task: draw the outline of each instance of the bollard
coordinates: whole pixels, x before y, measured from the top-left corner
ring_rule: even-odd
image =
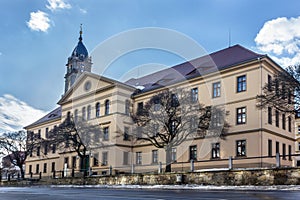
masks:
[[[229,156],[229,170],[232,170],[233,168],[233,161],[232,156]]]
[[[280,168],[281,165],[280,160],[280,154],[278,153],[276,153],[276,167],[279,168]]]
[[[110,164],[109,170],[109,174],[111,177],[112,173],[112,166]]]
[[[161,174],[162,172],[162,162],[159,162],[159,167],[158,165],[159,169],[158,167],[158,173]]]
[[[193,172],[194,172],[194,160],[192,160],[194,159],[190,160],[190,166],[191,164],[190,168],[190,171]]]

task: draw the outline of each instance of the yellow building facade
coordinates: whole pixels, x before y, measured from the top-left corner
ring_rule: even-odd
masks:
[[[190,170],[192,165],[190,160],[194,160],[194,169],[228,168],[230,157],[234,168],[276,167],[276,153],[281,154],[281,166],[293,166],[296,161],[291,155],[295,153],[295,136],[294,117],[277,111],[272,108],[258,109],[257,95],[261,94],[263,86],[282,68],[267,56],[255,53],[239,45],[233,46],[176,66],[139,78],[121,82],[92,73],[91,58],[82,42],[81,32],[79,41],[67,63],[67,72],[65,78],[65,93],[59,101],[59,107],[34,123],[25,127],[28,132],[38,134],[43,138],[47,138],[47,133],[56,126],[63,122],[69,113],[76,118],[81,118],[88,123],[98,126],[106,136],[87,146],[88,148],[90,173],[101,175],[109,173],[157,172],[160,166],[165,166],[165,150],[156,148],[147,142],[137,141],[130,137],[134,127],[130,114],[144,104],[154,95],[167,88],[183,88],[192,92],[195,97],[202,105],[222,105],[228,113],[226,120],[230,126],[224,138],[207,136],[191,137],[178,146],[172,149],[172,171]],[[41,146],[38,152],[34,152],[26,161],[26,176],[34,176],[53,177],[54,170],[57,177],[60,172],[66,176],[71,176],[72,168],[77,172],[80,168],[80,161],[76,153],[51,146],[45,148]],[[206,65],[208,60],[211,65]]]

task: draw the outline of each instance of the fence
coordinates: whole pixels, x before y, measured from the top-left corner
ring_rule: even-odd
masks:
[[[292,167],[293,165],[292,161],[298,156],[300,157],[300,154],[280,155],[278,152],[275,156],[247,157],[229,157],[228,159],[200,160],[192,160],[188,162],[174,162],[171,164],[172,168],[172,172],[193,172],[201,170],[217,170],[221,168],[230,170],[238,168],[240,169],[247,168],[273,168]],[[107,166],[99,168],[90,168],[86,170],[66,169],[53,171],[50,175],[41,172],[33,174],[33,173],[26,174],[26,177],[32,179],[53,178],[58,179],[68,177],[76,177],[99,176],[107,176],[123,174],[159,174],[164,173],[164,169],[167,163],[158,162],[158,163],[146,165],[136,165],[115,167],[111,166]],[[21,176],[13,176],[7,172],[1,176],[2,180],[7,180],[16,179]],[[249,160],[254,160],[257,162],[249,162]],[[248,163],[255,163],[251,165]]]

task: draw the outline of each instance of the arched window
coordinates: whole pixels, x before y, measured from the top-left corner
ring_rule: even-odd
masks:
[[[110,105],[110,101],[108,100],[106,100],[105,103],[105,115],[108,115],[109,113],[109,111],[110,107],[109,109]]]
[[[78,111],[77,108],[74,112],[74,119],[76,123],[78,120]]]
[[[82,120],[85,121],[86,119],[86,108],[84,106],[82,109]]]
[[[128,115],[130,114],[130,102],[131,101],[127,100],[125,102],[125,114]]]
[[[91,118],[91,107],[92,106],[88,105],[87,110],[87,120],[90,120]]]
[[[97,102],[95,107],[96,111],[96,117],[100,117],[100,104],[101,103]]]

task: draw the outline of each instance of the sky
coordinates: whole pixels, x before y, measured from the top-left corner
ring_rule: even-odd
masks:
[[[15,130],[27,125],[58,106],[57,103],[64,91],[64,77],[67,60],[78,41],[80,27],[82,23],[83,35],[83,42],[92,56],[94,72],[102,65],[100,57],[111,51],[117,51],[120,44],[109,43],[111,39],[130,31],[144,29],[148,27],[176,32],[180,35],[191,39],[209,53],[225,48],[230,45],[239,44],[256,52],[267,54],[283,67],[299,63],[300,57],[300,1],[296,0],[275,1],[270,0],[133,0],[1,0],[0,4],[1,8],[0,17],[0,122],[0,132]],[[118,80],[129,76],[123,75],[139,66],[146,67],[154,63],[158,68],[175,65],[186,60],[179,56],[159,49],[153,50],[143,49],[124,54],[111,62],[109,68],[101,73],[106,76]],[[105,42],[113,45],[97,53],[99,47],[107,47]],[[147,35],[151,38],[155,40],[154,35]],[[138,70],[136,76],[143,74]],[[129,41],[122,39],[122,44]]]

